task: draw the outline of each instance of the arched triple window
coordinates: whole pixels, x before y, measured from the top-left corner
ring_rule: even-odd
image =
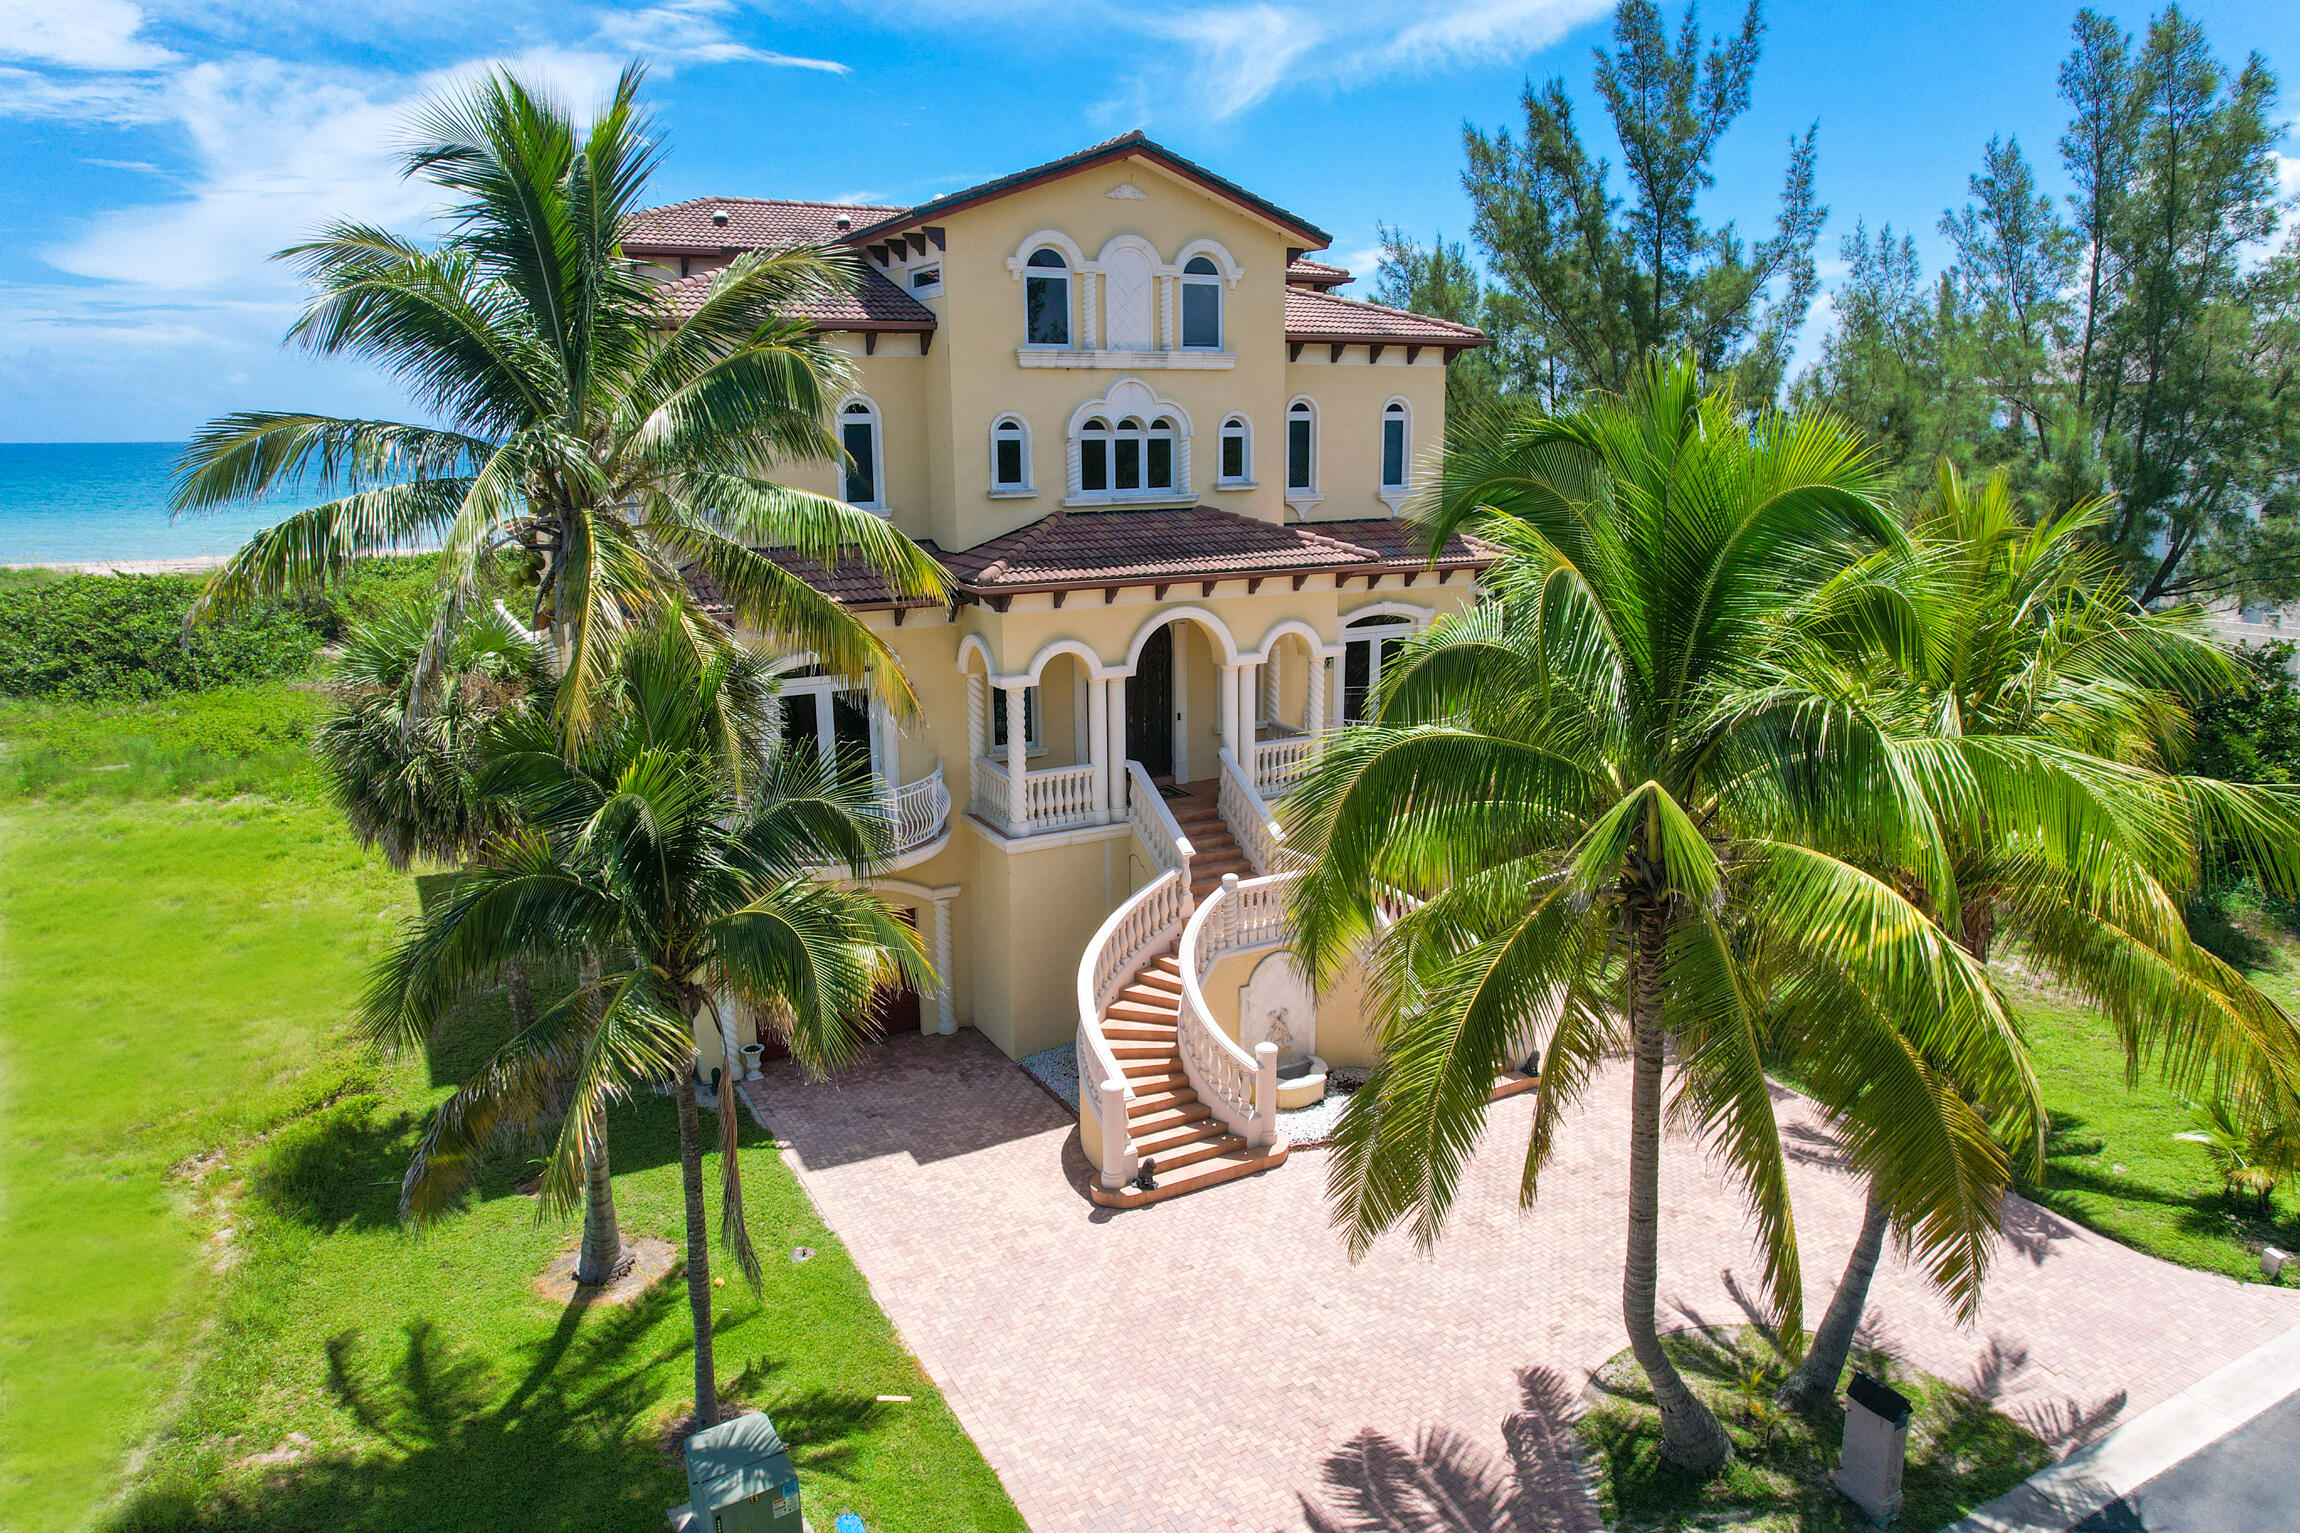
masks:
[[[1198,255],[1185,262],[1181,278],[1182,306],[1182,347],[1187,348],[1219,349],[1222,344],[1222,279],[1214,262],[1208,256]]]
[[[856,507],[884,510],[883,441],[879,411],[873,401],[857,396],[841,405],[838,415],[840,442],[846,460],[843,479],[844,499]]]
[[[1410,464],[1410,417],[1407,405],[1401,400],[1392,399],[1384,409],[1381,426],[1381,490],[1386,498],[1402,495],[1407,487]]]
[[[1032,487],[1030,442],[1027,425],[1018,416],[1006,415],[996,421],[991,432],[991,480],[993,493],[1027,493]]]
[[[1243,415],[1231,415],[1223,421],[1220,432],[1217,480],[1217,485],[1246,485],[1252,482],[1251,426]]]
[[[1035,250],[1025,262],[1026,342],[1034,346],[1068,347],[1071,343],[1070,288],[1068,265],[1061,253],[1049,246]]]
[[[1115,500],[1172,495],[1177,489],[1177,428],[1173,419],[1161,415],[1145,423],[1141,417],[1125,416],[1114,425],[1099,415],[1084,422],[1078,430],[1079,468],[1077,492],[1082,497],[1103,496]]]
[[[1316,413],[1314,405],[1306,399],[1296,399],[1289,407],[1287,414],[1287,487],[1289,494],[1296,497],[1315,494],[1317,488],[1316,429]]]

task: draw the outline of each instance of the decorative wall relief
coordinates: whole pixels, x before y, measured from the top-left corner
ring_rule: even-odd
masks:
[[[1314,1055],[1316,1047],[1315,1000],[1309,983],[1291,954],[1282,950],[1263,957],[1240,992],[1240,1042],[1250,1055],[1262,1041],[1276,1044],[1281,1065]]]

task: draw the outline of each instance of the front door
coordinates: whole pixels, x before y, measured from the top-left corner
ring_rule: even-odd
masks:
[[[1126,682],[1126,748],[1129,758],[1139,761],[1153,778],[1173,776],[1172,676],[1173,672],[1173,626],[1169,624],[1158,629],[1145,644],[1134,673]]]
[[[917,990],[906,985],[882,986],[873,996],[867,1019],[872,1028],[872,1042],[881,1042],[891,1035],[919,1032],[921,1023],[921,998]],[[901,921],[915,929],[917,924],[917,912],[909,908],[900,908],[895,912]]]

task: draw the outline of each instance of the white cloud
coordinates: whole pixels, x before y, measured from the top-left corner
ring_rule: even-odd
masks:
[[[725,18],[736,10],[733,0],[668,0],[634,12],[606,12],[599,17],[598,34],[602,41],[627,52],[638,53],[664,63],[710,63],[747,62],[844,74],[849,66],[835,61],[795,56],[755,47],[736,39],[727,29]]]
[[[1276,0],[1249,0],[1245,3],[1181,10],[1109,9],[1095,16],[1181,46],[1180,56],[1137,73],[1103,113],[1108,117],[1177,115],[1226,120],[1292,88],[1351,86],[1391,76],[1498,58],[1516,58],[1551,45],[1571,29],[1611,12],[1614,0],[1458,0],[1434,5],[1403,0],[1356,0],[1347,4],[1280,3]]]
[[[58,76],[0,65],[0,117],[59,118],[118,125],[152,122],[164,116],[164,82],[157,77],[129,74]]]
[[[0,0],[0,56],[28,59],[78,70],[131,71],[158,68],[175,61],[178,56],[137,37],[145,19],[142,10],[130,0]]]

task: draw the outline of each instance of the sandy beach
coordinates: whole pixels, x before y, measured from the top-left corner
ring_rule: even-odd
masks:
[[[214,570],[227,562],[227,556],[214,555],[171,559],[93,561],[83,562],[33,562],[0,564],[0,568],[19,570],[30,569],[48,569],[70,574],[129,575],[198,574]]]

